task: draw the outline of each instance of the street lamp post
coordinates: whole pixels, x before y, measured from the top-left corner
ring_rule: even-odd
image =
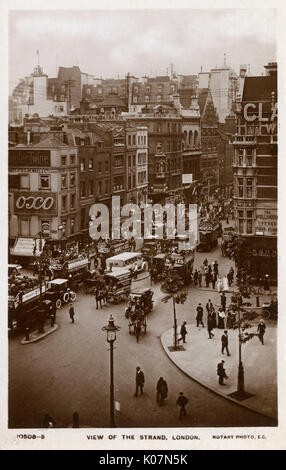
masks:
[[[115,425],[114,412],[114,375],[113,352],[113,344],[116,339],[116,332],[121,330],[119,329],[122,329],[114,324],[114,320],[112,316],[111,314],[107,326],[102,327],[102,331],[106,331],[107,333],[107,341],[110,345],[110,427],[116,427]]]

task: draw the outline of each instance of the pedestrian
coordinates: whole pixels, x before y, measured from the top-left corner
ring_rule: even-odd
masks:
[[[199,286],[201,289],[202,278],[202,274],[200,270],[198,274],[198,280]]]
[[[201,303],[199,303],[197,307],[197,313],[196,317],[197,325],[198,328],[201,323],[202,327],[204,327],[203,318],[203,306],[202,308]]]
[[[265,274],[264,281],[264,290],[269,290],[270,288],[270,282],[269,275],[267,274]]]
[[[104,285],[101,291],[101,297],[103,302],[103,306],[106,306],[107,304],[107,287]]]
[[[55,422],[52,417],[48,414],[45,414],[43,422],[43,427],[46,428],[50,428],[55,427]]]
[[[168,393],[168,387],[166,381],[162,378],[164,377],[160,377],[157,383],[156,389],[157,393],[156,398],[157,402],[161,407],[163,404],[163,402],[166,397],[167,399]]]
[[[193,278],[194,280],[194,285],[197,286],[198,282],[199,273],[198,272],[196,268],[194,274]]]
[[[206,257],[204,261],[203,260],[203,265],[207,267],[208,265],[208,261]]]
[[[224,311],[226,307],[226,296],[224,292],[221,294],[221,306]]]
[[[213,328],[213,319],[211,314],[209,314],[207,318],[207,330],[209,335],[209,339],[213,339],[211,338],[215,336],[214,335],[212,332]]]
[[[137,320],[134,329],[135,327],[135,334],[137,342],[138,344],[140,336],[141,332],[141,324],[140,320]]]
[[[209,286],[210,280],[210,274],[208,270],[205,275],[206,288],[210,287]]]
[[[208,267],[208,272],[211,277],[212,271],[212,267],[210,263]]]
[[[217,277],[218,275],[218,264],[216,260],[213,264],[213,270],[216,275]]]
[[[136,390],[134,396],[137,397],[138,393],[139,388],[142,396],[143,393],[143,388],[145,383],[145,379],[144,374],[140,367],[138,365],[136,368]]]
[[[222,308],[219,308],[218,315],[218,328],[221,329],[225,329],[225,317],[226,317],[225,313]]]
[[[227,330],[224,330],[224,333],[221,338],[221,344],[222,346],[221,353],[224,354],[224,349],[226,349],[227,355],[230,356],[230,355],[228,347],[228,334]]]
[[[231,272],[229,271],[227,275],[227,278],[229,286],[231,287],[233,279]]]
[[[219,384],[221,385],[225,385],[224,382],[224,378],[227,379],[228,377],[224,368],[224,364],[225,362],[223,359],[217,366],[217,374],[219,377]]]
[[[179,395],[178,400],[177,398],[176,406],[178,406],[180,407],[179,418],[180,419],[187,414],[187,412],[185,408],[188,402],[188,399],[184,396],[183,392],[180,392]]]
[[[97,287],[95,291],[96,308],[97,310],[98,308],[98,304],[102,310],[102,297],[101,292],[99,287]]]
[[[71,323],[75,323],[74,320],[75,313],[73,303],[71,303],[69,310],[69,315],[71,319]]]
[[[213,305],[210,298],[209,300],[208,298],[208,301],[206,305],[206,309],[208,314],[209,314]]]
[[[266,328],[266,327],[265,323],[263,319],[261,319],[258,325],[257,330],[259,339],[262,345],[264,345],[264,336]]]
[[[185,338],[187,334],[186,325],[186,321],[184,321],[181,326],[180,332],[181,336],[178,340],[179,343],[182,339],[184,344],[185,342],[186,344]]]
[[[217,279],[217,275],[214,271],[211,276],[211,280],[213,289],[215,289]]]

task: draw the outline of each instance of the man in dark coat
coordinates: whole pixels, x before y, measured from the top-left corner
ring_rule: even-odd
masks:
[[[221,338],[222,349],[221,351],[223,355],[224,353],[224,349],[226,349],[228,357],[229,355],[230,357],[230,354],[228,348],[228,334],[227,330],[224,330],[224,333]]]
[[[211,280],[213,289],[215,289],[216,282],[217,280],[217,276],[215,272],[213,272],[211,276]]]
[[[259,339],[262,345],[264,345],[264,336],[266,328],[266,327],[265,323],[263,319],[261,319],[258,325],[257,330]]]
[[[216,260],[213,264],[213,270],[216,275],[217,277],[218,275],[218,264]]]
[[[186,344],[185,338],[187,334],[186,325],[186,321],[184,321],[181,326],[180,332],[181,336],[178,340],[179,343],[182,339],[184,344],[185,342]]]
[[[224,292],[221,294],[221,306],[224,311],[226,307],[226,296]]]
[[[74,319],[75,313],[73,303],[72,303],[69,309],[69,315],[71,319],[71,323],[74,323]]]
[[[224,368],[224,360],[222,360],[217,366],[217,374],[219,377],[219,384],[221,385],[225,385],[223,381],[225,377],[227,379],[228,377]]]
[[[157,383],[156,389],[157,393],[157,397],[156,397],[158,405],[162,406],[164,399],[167,398],[168,394],[168,387],[166,381],[161,377],[160,377]]]
[[[138,344],[141,332],[141,323],[138,319],[138,321],[136,321],[135,328],[135,334],[137,342]]]
[[[202,279],[202,274],[200,270],[198,274],[198,279],[199,287],[201,287]]]
[[[136,388],[135,395],[133,396],[137,397],[138,393],[138,389],[140,389],[141,394],[143,394],[143,389],[145,381],[144,373],[143,372],[139,366],[137,366],[136,369],[136,379],[135,377],[136,384]]]
[[[211,338],[215,336],[214,335],[212,332],[214,325],[212,314],[210,313],[207,318],[207,328],[209,336],[209,339],[213,339]]]
[[[183,392],[180,392],[179,395],[178,400],[177,398],[176,406],[179,406],[180,408],[179,419],[181,419],[184,414],[184,417],[187,413],[185,408],[186,404],[187,406],[188,400],[183,394]]]
[[[97,310],[99,304],[101,309],[102,307],[102,296],[101,291],[99,287],[97,287],[95,291],[96,308]]]
[[[196,317],[197,325],[198,328],[200,324],[204,327],[203,318],[203,306],[202,308],[201,303],[199,303],[197,307],[197,313]]]
[[[198,277],[199,275],[197,269],[196,269],[194,273],[193,280],[194,278],[194,285],[197,286],[198,282]]]

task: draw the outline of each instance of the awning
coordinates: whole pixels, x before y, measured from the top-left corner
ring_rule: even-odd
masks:
[[[36,239],[36,252],[34,255],[34,247],[35,243],[34,238],[17,238],[15,244],[13,248],[11,248],[11,255],[20,256],[27,256],[31,257],[35,256],[39,256],[41,252],[39,248],[40,239]],[[42,251],[45,245],[45,240],[43,239],[41,240],[42,246]]]

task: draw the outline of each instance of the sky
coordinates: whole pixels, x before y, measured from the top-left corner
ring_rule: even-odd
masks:
[[[15,87],[19,79],[31,74],[38,61],[36,51],[39,50],[40,64],[49,77],[56,77],[57,67],[78,65],[82,72],[91,73],[97,77],[108,78],[124,77],[128,71],[137,77],[146,76],[164,75],[172,62],[177,73],[182,74],[197,74],[200,70],[207,71],[214,67],[222,65],[226,53],[226,62],[238,73],[240,64],[250,64],[251,75],[261,75],[267,62],[276,60],[276,9],[240,9],[198,10],[192,9],[122,10],[14,10],[9,12],[9,92]]]

